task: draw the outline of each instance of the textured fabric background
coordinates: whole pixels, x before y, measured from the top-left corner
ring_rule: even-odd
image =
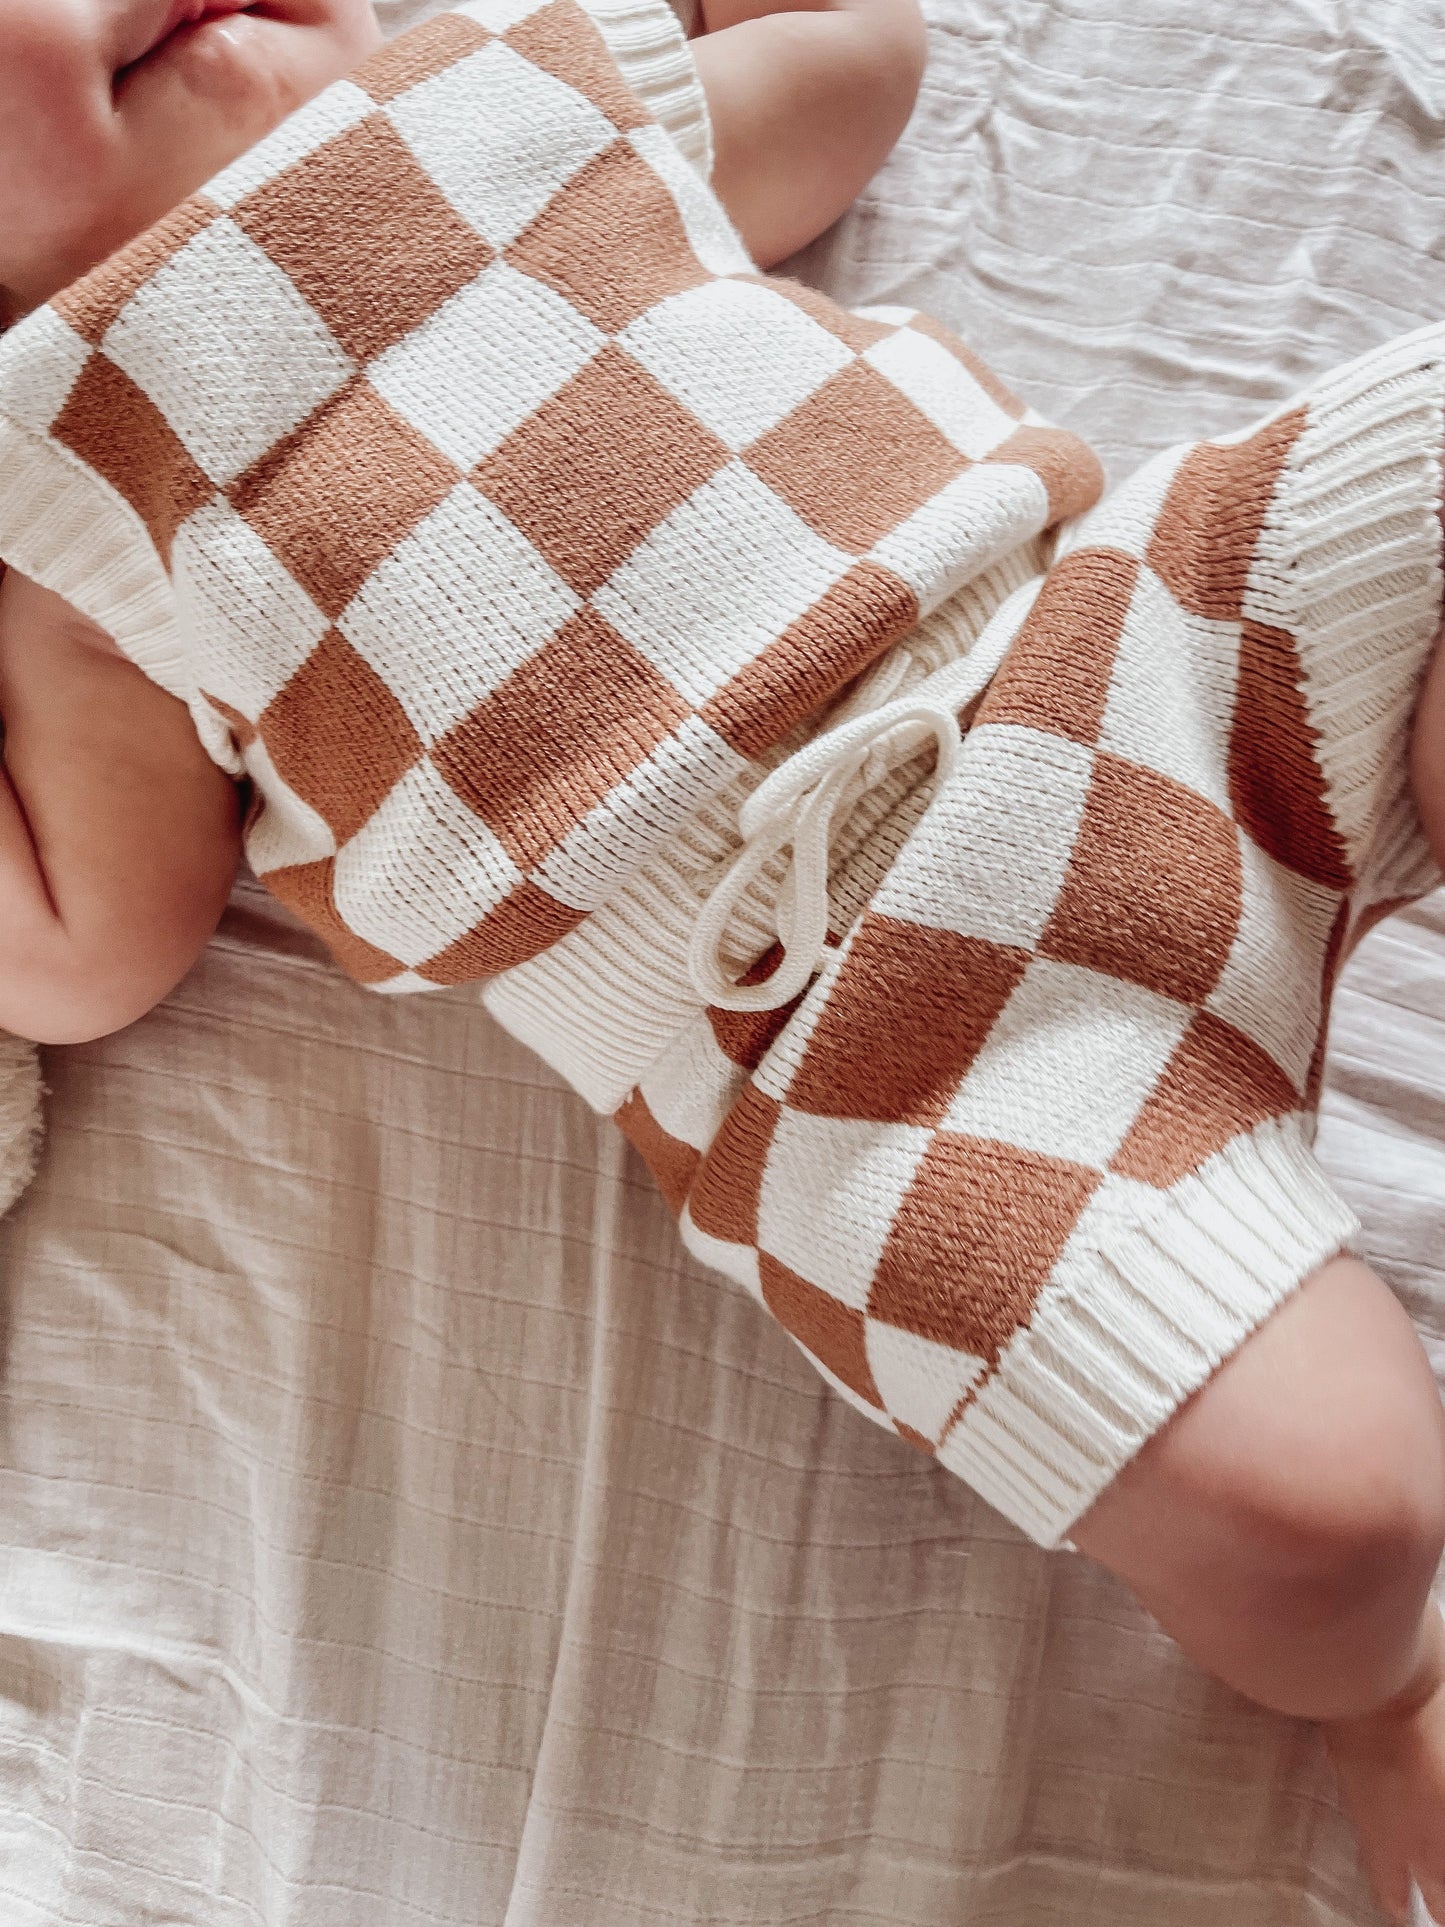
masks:
[[[295,927],[245,886],[198,970],[155,1015],[107,1044],[47,1054],[52,1126],[38,1184],[0,1232],[4,1357],[0,1503],[0,1918],[34,1927],[638,1927],[651,1921],[774,1927],[1374,1927],[1314,1729],[1266,1714],[1196,1673],[1100,1568],[1038,1551],[963,1489],[844,1409],[746,1299],[684,1262],[665,1211],[620,1143],[457,993],[384,1003],[339,981]],[[915,124],[868,199],[807,264],[847,299],[902,297],[933,305],[1039,407],[1095,439],[1115,473],[1170,439],[1235,425],[1335,360],[1439,313],[1445,293],[1445,26],[1436,0],[1214,0],[1205,25],[1195,0],[934,0],[934,63]],[[1374,936],[1340,997],[1326,1150],[1444,1374],[1445,914],[1431,905]]]

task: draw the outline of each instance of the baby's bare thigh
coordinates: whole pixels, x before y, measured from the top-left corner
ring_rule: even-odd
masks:
[[[1171,1418],[1070,1531],[1075,1545],[1124,1577],[1145,1603],[1188,1600],[1196,1587],[1205,1587],[1221,1611],[1232,1591],[1241,1609],[1269,1588],[1394,1556],[1395,1550],[1445,1537],[1445,1418],[1429,1361],[1406,1313],[1384,1283],[1356,1259],[1339,1255],[1310,1276]]]

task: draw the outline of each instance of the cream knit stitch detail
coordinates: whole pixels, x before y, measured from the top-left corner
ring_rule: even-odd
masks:
[[[606,43],[626,83],[704,179],[710,178],[713,162],[712,132],[704,94],[681,22],[665,0],[584,0],[585,7]]]
[[[1408,813],[1407,745],[1415,688],[1441,607],[1441,448],[1445,433],[1445,323],[1422,329],[1331,374],[1311,395],[1308,421],[1294,445],[1259,539],[1244,605],[1245,616],[1290,629],[1299,637],[1307,713],[1320,738],[1319,756],[1334,817],[1356,868],[1378,836],[1381,817]],[[1388,665],[1402,654],[1409,659],[1404,674],[1392,674]]]

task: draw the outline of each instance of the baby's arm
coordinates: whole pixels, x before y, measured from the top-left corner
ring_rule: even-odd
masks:
[[[925,33],[916,0],[821,0],[783,12],[766,0],[702,0],[701,35],[691,46],[708,102],[715,152],[712,183],[759,265],[770,267],[816,236],[844,212],[887,156],[911,115],[926,61]]]
[[[77,1042],[121,1028],[155,1005],[186,972],[216,927],[238,864],[239,828],[236,787],[204,752],[185,706],[155,685],[61,600],[11,571],[0,577],[0,714],[4,719],[4,762],[0,774],[0,1027],[43,1043]]]

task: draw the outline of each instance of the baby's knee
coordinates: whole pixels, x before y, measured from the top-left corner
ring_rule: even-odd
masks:
[[[1291,1593],[1328,1611],[1385,1587],[1427,1586],[1445,1548],[1445,1419],[1433,1374],[1407,1315],[1384,1284],[1356,1260],[1340,1257],[1321,1268],[1281,1305],[1148,1444],[1071,1535],[1082,1550],[1119,1572],[1147,1604],[1184,1599],[1205,1584],[1247,1613],[1251,1601]]]
[[[1223,1399],[1213,1422],[1235,1432],[1246,1465],[1230,1453],[1224,1482],[1243,1522],[1305,1574],[1336,1581],[1347,1591],[1376,1586],[1383,1571],[1437,1567],[1445,1541],[1445,1416],[1432,1369],[1406,1312],[1382,1281],[1358,1260],[1341,1256],[1322,1267],[1249,1340],[1220,1376]],[[1202,1468],[1207,1479],[1218,1463]]]

